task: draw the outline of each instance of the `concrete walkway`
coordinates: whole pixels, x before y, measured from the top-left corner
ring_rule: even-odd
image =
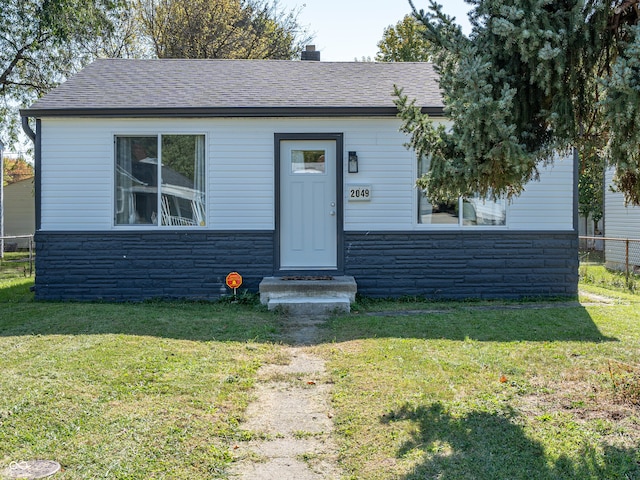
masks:
[[[298,345],[283,348],[290,359],[288,364],[272,364],[264,366],[258,371],[258,382],[255,393],[257,399],[249,405],[246,414],[246,422],[240,427],[253,433],[255,439],[234,446],[236,460],[231,468],[229,478],[247,480],[306,480],[339,479],[341,475],[337,465],[337,448],[332,439],[333,425],[329,398],[331,389],[325,370],[324,360],[311,353],[304,345],[314,342],[317,326],[325,320],[321,317],[297,317],[288,325],[289,337]]]

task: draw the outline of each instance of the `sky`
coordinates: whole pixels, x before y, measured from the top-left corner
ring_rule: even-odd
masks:
[[[315,36],[313,42],[320,52],[322,61],[352,61],[366,57],[374,58],[378,50],[377,45],[382,38],[385,28],[399,22],[411,9],[408,0],[279,0],[278,5],[285,10],[289,11],[300,8],[297,22]],[[467,16],[470,6],[462,0],[439,0],[446,14],[456,17],[456,22],[462,25],[464,33],[469,33],[470,28]],[[428,0],[413,0],[417,9],[427,9]]]

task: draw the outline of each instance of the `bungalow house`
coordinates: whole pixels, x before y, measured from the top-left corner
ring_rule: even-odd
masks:
[[[442,298],[515,298],[525,296],[574,296],[577,291],[578,270],[575,171],[573,158],[560,158],[540,171],[540,177],[512,202],[462,198],[449,204],[431,205],[415,186],[415,178],[429,166],[406,147],[392,95],[396,84],[438,122],[446,122],[436,74],[429,63],[338,63],[309,61],[201,60],[139,60],[105,59],[96,61],[20,113],[25,118],[35,118],[36,172],[37,299],[139,300],[153,297],[214,299],[226,291],[225,276],[235,270],[244,277],[243,287],[255,292],[264,277],[353,276],[362,295],[376,297],[415,295]]]

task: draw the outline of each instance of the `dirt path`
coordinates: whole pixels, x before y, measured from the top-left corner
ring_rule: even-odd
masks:
[[[600,304],[608,305],[612,305],[616,304],[616,299],[602,295],[597,294],[580,290],[579,293],[582,297],[589,301],[588,303],[584,301],[580,303],[583,305],[602,305]]]
[[[332,439],[333,424],[329,400],[331,387],[325,369],[324,361],[309,351],[304,345],[313,342],[318,324],[325,320],[321,318],[300,318],[289,325],[289,338],[299,345],[283,348],[290,359],[288,364],[272,364],[264,366],[259,370],[255,401],[250,404],[246,413],[247,419],[242,428],[252,432],[256,438],[247,442],[239,442],[235,448],[236,459],[230,472],[229,478],[247,480],[305,480],[340,479],[340,472],[337,466],[337,448]]]

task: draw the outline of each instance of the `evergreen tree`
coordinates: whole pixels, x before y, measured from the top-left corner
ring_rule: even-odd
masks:
[[[414,10],[414,15],[424,26],[429,52],[439,73],[446,113],[453,123],[451,130],[433,126],[414,103],[398,90],[396,100],[403,123],[403,130],[411,135],[410,142],[419,155],[431,156],[431,170],[417,181],[433,203],[472,194],[509,197],[520,194],[527,182],[537,177],[539,164],[552,161],[556,154],[569,152],[574,146],[583,160],[595,152],[616,168],[616,183],[629,203],[640,204],[640,129],[634,127],[640,123],[640,59],[639,0],[617,0],[609,3],[599,0],[466,0],[474,6],[471,13],[472,33],[467,37],[438,4],[431,0],[428,12]]]

